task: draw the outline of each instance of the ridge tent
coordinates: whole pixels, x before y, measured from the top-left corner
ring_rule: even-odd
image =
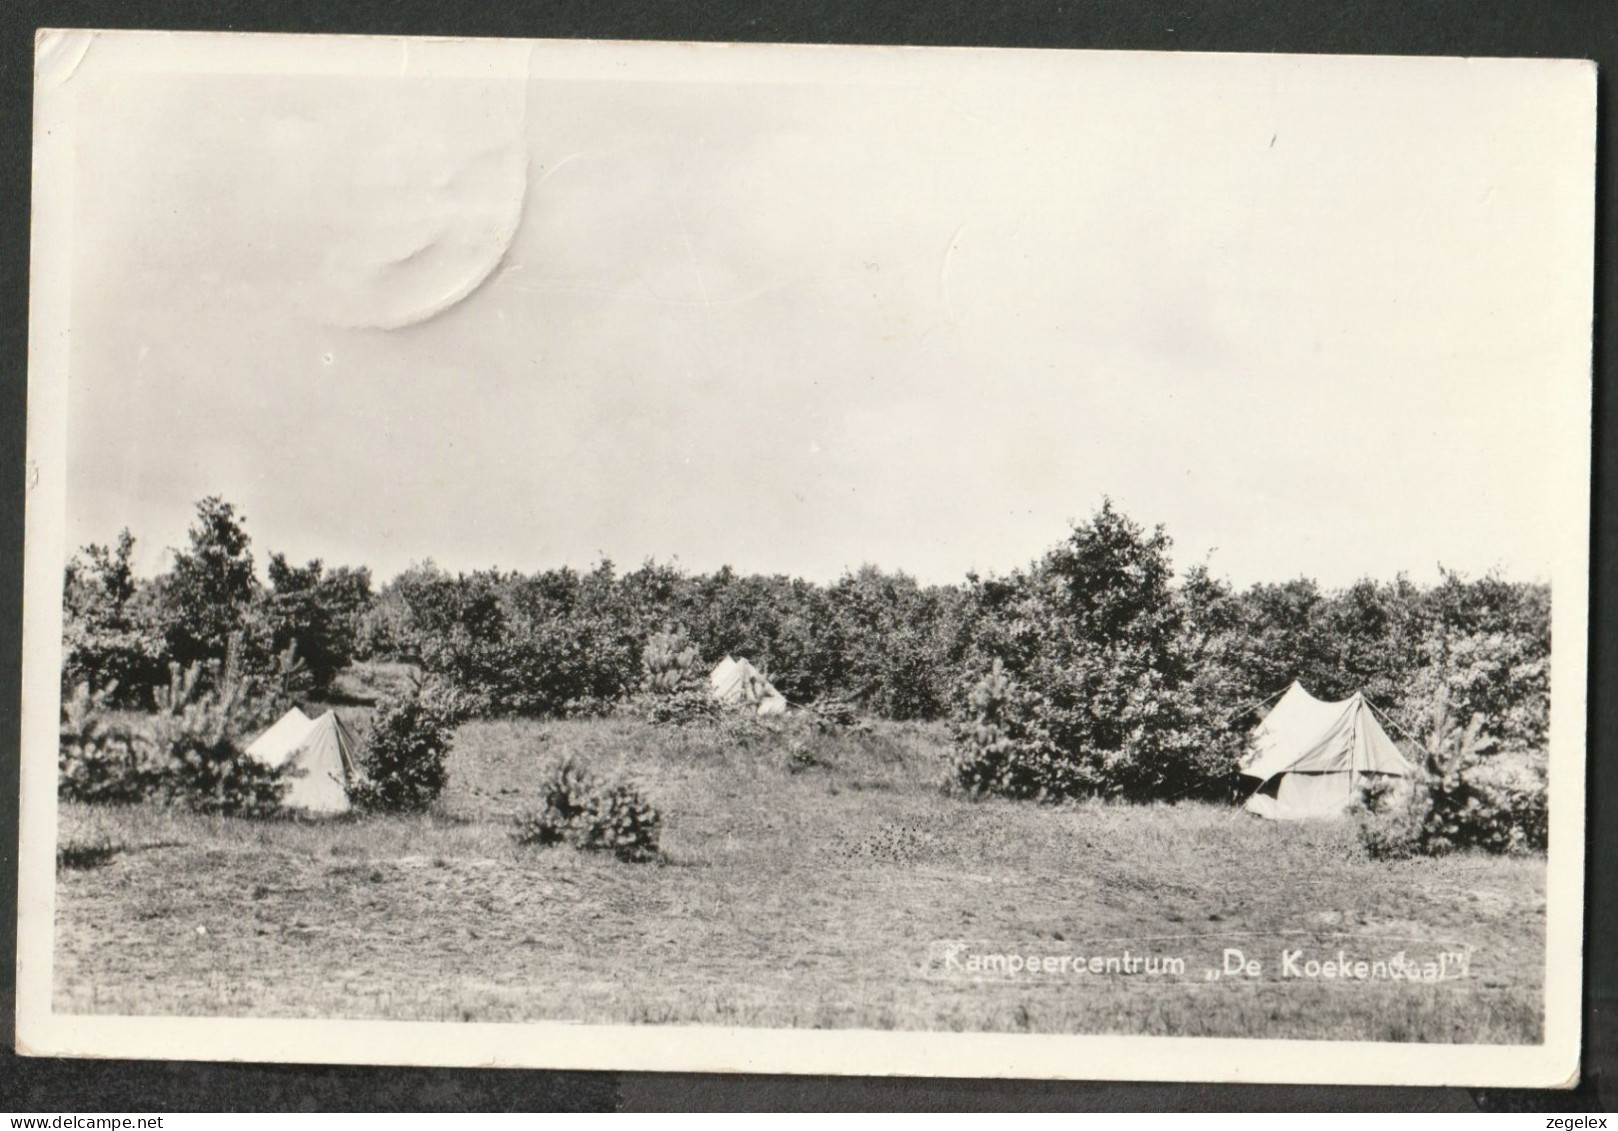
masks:
[[[280,765],[291,751],[295,750],[314,722],[298,707],[294,706],[254,740],[246,749],[246,753],[258,760],[270,765]]]
[[[1335,816],[1351,805],[1366,777],[1406,777],[1415,771],[1383,729],[1361,692],[1337,703],[1317,700],[1295,680],[1254,732],[1254,754],[1241,774],[1256,781],[1244,808],[1268,819],[1296,819]]]
[[[294,707],[247,747],[246,753],[269,767],[288,767],[294,774],[288,779],[290,786],[283,802],[287,807],[319,813],[344,813],[350,808],[346,787],[354,772],[354,740],[335,712],[329,710],[312,721],[298,707]]]
[[[737,660],[728,655],[710,672],[710,683],[714,696],[722,703],[729,705],[748,703],[755,704],[757,713],[762,716],[784,714],[788,705],[786,700],[753,665],[745,659]]]

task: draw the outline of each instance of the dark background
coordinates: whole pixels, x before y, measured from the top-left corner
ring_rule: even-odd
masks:
[[[0,11],[0,293],[0,669],[0,1047],[0,1110],[20,1112],[139,1111],[770,1109],[1059,1110],[1605,1110],[1618,1091],[1618,960],[1609,945],[1618,911],[1618,771],[1609,752],[1618,736],[1618,699],[1599,692],[1613,683],[1617,627],[1613,622],[1615,555],[1613,374],[1600,338],[1615,302],[1604,251],[1614,229],[1612,86],[1609,68],[1618,68],[1618,5],[1597,0],[1415,0],[1300,4],[1293,0],[996,2],[992,0],[677,2],[594,0],[479,6],[420,0],[380,3],[110,0],[19,3]],[[361,34],[711,40],[1157,50],[1595,58],[1600,64],[1599,186],[1590,725],[1590,841],[1583,1080],[1574,1092],[1273,1086],[1225,1086],[804,1077],[754,1077],[28,1059],[10,1054],[15,964],[17,765],[20,683],[32,46],[34,28],[54,26]]]

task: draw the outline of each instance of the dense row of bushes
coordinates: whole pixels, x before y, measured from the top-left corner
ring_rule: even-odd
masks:
[[[1173,726],[1200,726],[1192,716],[1203,703],[1228,711],[1298,680],[1328,699],[1361,690],[1403,725],[1421,717],[1441,684],[1463,714],[1485,718],[1484,741],[1502,750],[1544,747],[1548,694],[1549,588],[1446,573],[1436,586],[1366,580],[1332,593],[1305,579],[1235,590],[1198,565],[1176,578],[1165,533],[1140,529],[1109,504],[1041,560],[1005,576],[934,587],[868,566],[829,585],[720,571],[702,576],[651,563],[621,576],[608,561],[590,571],[446,573],[429,563],[410,568],[373,595],[368,571],[268,559],[267,584],[258,581],[245,524],[227,502],[207,498],[171,570],[145,581],[133,577],[129,534],[114,547],[88,546],[67,568],[65,688],[118,684],[122,703],[167,680],[167,663],[222,660],[228,639],[240,636],[243,671],[270,675],[277,657],[296,642],[301,685],[317,696],[353,657],[410,659],[455,687],[472,713],[542,716],[597,713],[643,690],[646,641],[676,625],[704,669],[728,653],[749,658],[794,703],[834,698],[895,720],[958,717],[972,688],[998,658],[1014,680],[1049,697],[1052,739],[1108,751],[1135,750],[1141,742],[1101,724],[1171,708]],[[1149,703],[1136,702],[1144,682],[1153,686]]]
[[[429,565],[411,568],[382,590],[368,620],[368,647],[414,661],[456,683],[482,713],[549,717],[598,713],[642,689],[642,654],[649,637],[678,625],[705,669],[727,654],[746,656],[794,703],[835,696],[854,699],[870,712],[897,719],[942,717],[948,713],[957,677],[966,661],[964,627],[965,592],[959,588],[921,586],[913,579],[868,567],[828,587],[780,577],[740,577],[727,569],[697,577],[651,563],[620,577],[609,562],[590,571],[552,570],[531,575],[486,571],[452,576]]]
[[[1296,678],[1322,698],[1340,698],[1361,688],[1386,711],[1418,762],[1429,763],[1425,748],[1453,717],[1466,721],[1473,761],[1543,755],[1548,717],[1549,594],[1543,586],[1509,584],[1492,577],[1470,582],[1448,572],[1436,587],[1366,581],[1329,596],[1307,581],[1235,591],[1198,566],[1175,582],[1165,532],[1140,528],[1109,504],[1028,570],[975,585],[973,653],[987,670],[968,692],[957,726],[960,783],[969,790],[1035,797],[1114,796],[1132,799],[1223,796],[1235,787],[1245,745],[1265,700]]]
[[[81,684],[110,691],[117,705],[151,709],[151,690],[166,686],[170,665],[223,664],[228,650],[241,675],[283,681],[282,691],[326,692],[334,676],[352,661],[363,637],[362,622],[373,601],[368,569],[326,569],[318,559],[298,568],[276,553],[267,560],[268,585],[259,582],[244,522],[229,503],[213,497],[200,501],[187,548],[176,552],[170,569],[152,580],[138,579],[132,569],[134,538],[126,529],[114,547],[90,545],[67,564],[64,590],[64,695]],[[281,662],[295,651],[296,663]]]
[[[405,658],[455,692],[455,707],[414,705],[379,715],[379,736],[407,723],[429,749],[442,749],[458,715],[593,715],[638,702],[657,723],[713,722],[715,708],[703,687],[707,668],[727,653],[750,658],[790,700],[899,719],[950,719],[958,738],[957,782],[970,791],[1044,798],[1103,796],[1138,799],[1222,796],[1230,790],[1260,703],[1296,678],[1324,699],[1362,690],[1389,715],[1406,744],[1427,743],[1434,702],[1474,726],[1465,783],[1503,756],[1532,759],[1546,747],[1550,644],[1548,587],[1446,573],[1437,585],[1365,580],[1335,592],[1304,579],[1237,590],[1199,565],[1177,574],[1164,530],[1139,527],[1109,503],[1039,560],[1009,574],[936,587],[867,566],[827,586],[778,576],[695,575],[652,562],[621,576],[608,561],[589,571],[447,573],[429,563],[410,568],[373,595],[367,570],[296,566],[273,554],[261,583],[242,519],[219,498],[200,502],[188,546],[158,578],[134,578],[127,531],[114,548],[89,546],[67,569],[64,688],[151,710],[171,663],[196,672],[204,693],[233,639],[239,670],[282,694],[321,693],[353,657]],[[366,802],[408,808],[436,792],[442,776],[399,735],[385,793]],[[87,789],[128,750],[118,738],[86,736],[76,768]],[[188,737],[172,740],[206,762],[206,744]]]
[[[1143,532],[1109,506],[1038,563],[1003,578],[970,577],[960,586],[927,586],[868,566],[827,587],[784,578],[694,575],[653,564],[620,576],[606,562],[594,570],[450,575],[429,566],[413,568],[383,589],[367,617],[369,646],[419,662],[461,688],[479,713],[548,716],[595,713],[642,690],[645,642],[672,624],[681,626],[704,668],[728,653],[749,657],[795,703],[840,699],[872,714],[898,719],[958,718],[975,683],[998,658],[1020,686],[1031,673],[1051,702],[1053,741],[1100,738],[1103,751],[1130,750],[1136,763],[1148,763],[1168,709],[1180,731],[1205,729],[1201,714],[1227,714],[1298,679],[1328,699],[1361,689],[1404,726],[1420,717],[1441,685],[1488,721],[1486,740],[1501,750],[1543,747],[1548,703],[1549,595],[1546,587],[1447,574],[1437,586],[1365,581],[1332,593],[1307,580],[1235,590],[1198,566],[1175,578],[1162,532]],[[1081,714],[1101,721],[1111,705],[1149,720],[1138,740],[1096,732],[1073,715],[1076,694],[1089,704]],[[1143,683],[1153,689],[1147,702],[1137,702]]]

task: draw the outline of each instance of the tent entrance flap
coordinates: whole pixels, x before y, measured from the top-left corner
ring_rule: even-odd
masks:
[[[1245,804],[1246,810],[1271,819],[1286,820],[1332,817],[1343,814],[1351,805],[1365,783],[1374,778],[1387,775],[1353,775],[1345,773],[1305,773],[1280,774],[1265,781]]]

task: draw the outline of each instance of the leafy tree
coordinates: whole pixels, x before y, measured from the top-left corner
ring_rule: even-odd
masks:
[[[994,730],[999,767],[983,767],[969,742],[956,777],[968,788],[1047,798],[1100,795],[1139,799],[1214,795],[1227,788],[1241,749],[1241,736],[1223,720],[1224,707],[1197,678],[1198,641],[1188,638],[1185,611],[1174,596],[1168,537],[1160,527],[1149,532],[1127,518],[1108,500],[1090,522],[1075,527],[1067,540],[991,596],[1011,616],[1000,666],[978,690],[974,721]]]
[[[197,503],[197,514],[189,532],[189,549],[176,552],[173,568],[160,582],[160,603],[169,652],[183,667],[198,661],[224,658],[230,638],[242,629],[257,589],[250,539],[233,506],[215,495]]]
[[[334,677],[354,659],[358,647],[361,620],[371,601],[369,570],[342,567],[327,572],[318,558],[301,567],[290,566],[283,554],[274,553],[268,563],[269,589],[262,593],[253,610],[253,618],[265,650],[278,654],[295,645],[315,692],[328,690]]]
[[[1241,595],[1242,621],[1231,657],[1244,683],[1244,693],[1251,698],[1261,698],[1289,685],[1294,680],[1300,680],[1316,694],[1331,698],[1337,694],[1335,661],[1327,647],[1328,640],[1321,626],[1327,600],[1315,580],[1300,578],[1282,584],[1257,584]]]
[[[426,622],[443,603],[441,596],[451,579],[431,559],[418,563],[413,563],[384,586],[375,596],[362,616],[358,631],[357,652],[369,658],[391,658],[420,662],[423,639],[428,633],[448,631],[448,623],[440,619]]]
[[[1360,689],[1386,711],[1396,711],[1404,704],[1412,675],[1421,664],[1421,643],[1424,627],[1417,588],[1402,574],[1390,584],[1363,578],[1328,599],[1318,624],[1332,668],[1328,691],[1334,695],[1346,695]]]
[[[1411,692],[1401,718],[1406,724],[1417,723],[1440,695],[1457,718],[1478,720],[1481,752],[1543,750],[1549,737],[1550,593],[1546,586],[1511,583],[1492,574],[1470,582],[1454,571],[1445,570],[1440,584],[1431,591],[1426,602],[1426,627],[1420,646],[1421,667],[1411,677]]]
[[[149,602],[144,600],[131,566],[135,539],[125,528],[114,548],[94,544],[87,546],[67,564],[64,588],[64,659],[62,677],[65,700],[82,684],[117,703],[136,704],[149,687],[160,681],[166,669],[165,639]]]

